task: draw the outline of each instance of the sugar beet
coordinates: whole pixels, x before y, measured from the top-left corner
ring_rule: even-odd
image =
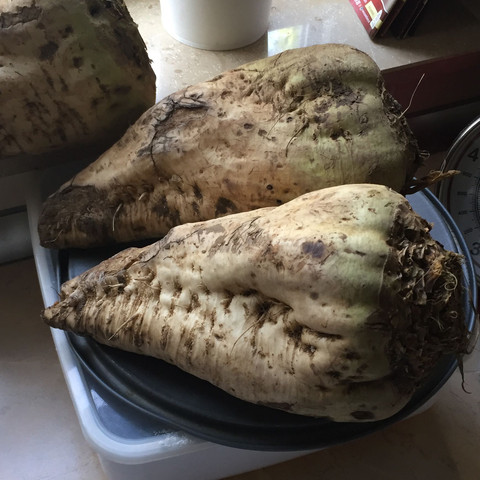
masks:
[[[463,353],[467,335],[462,304],[461,255],[447,251],[429,236],[430,225],[415,214],[403,196],[384,186],[366,184],[331,187],[304,195],[276,208],[265,208],[173,228],[167,236],[150,246],[125,250],[62,286],[59,302],[46,309],[43,316],[48,325],[91,336],[101,343],[165,360],[247,401],[310,416],[325,416],[337,421],[370,421],[389,417],[401,409],[444,353]]]
[[[287,51],[272,57],[256,61],[170,95],[149,110],[126,132],[125,136],[93,163],[65,184],[46,201],[39,225],[40,240],[45,247],[80,247],[161,237],[174,225],[202,220],[267,206],[277,206],[309,191],[346,183],[381,183],[401,192],[407,189],[420,163],[421,157],[417,144],[397,103],[385,89],[379,68],[366,54],[345,45],[316,45],[311,47]]]

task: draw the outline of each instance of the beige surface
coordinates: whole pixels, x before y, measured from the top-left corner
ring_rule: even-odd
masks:
[[[64,382],[49,329],[40,321],[39,314],[42,304],[33,259],[28,259],[0,266],[0,301],[1,307],[0,328],[2,333],[0,337],[0,480],[105,480],[96,455],[85,442]],[[466,366],[466,394],[461,387],[461,378],[457,371],[441,391],[435,404],[427,411],[368,437],[274,466],[234,477],[237,480],[284,480],[296,479],[345,480],[353,478],[360,480],[411,480],[478,480],[480,476],[480,352],[477,348],[475,355]]]
[[[401,40],[391,37],[371,41],[348,0],[295,0],[293,8],[292,0],[273,0],[268,32],[254,44],[234,51],[208,51],[197,49],[181,44],[166,33],[161,24],[161,13],[157,0],[126,0],[132,16],[139,26],[140,32],[144,39],[157,76],[157,100],[181,88],[196,82],[207,80],[221,72],[258,58],[273,55],[289,48],[296,48],[319,43],[346,43],[366,52],[384,69],[419,61],[478,49],[480,42],[479,20],[457,1],[437,0],[438,10],[429,11],[425,21],[420,24],[414,36]]]
[[[100,469],[98,460],[84,441],[66,386],[50,332],[39,318],[42,303],[33,258],[0,266],[0,418],[0,480],[103,480],[104,476]]]

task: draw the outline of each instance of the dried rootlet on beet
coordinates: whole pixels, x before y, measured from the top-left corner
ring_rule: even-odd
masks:
[[[126,132],[125,136],[93,163],[64,185],[46,201],[39,223],[40,240],[45,247],[82,247],[163,236],[173,226],[267,206],[277,206],[309,191],[345,183],[377,183],[402,191],[408,186],[420,162],[419,150],[398,104],[385,89],[379,68],[368,55],[345,45],[329,44],[287,51],[277,55],[256,61],[170,95],[151,108]]]
[[[463,352],[467,335],[462,305],[461,256],[445,249],[429,236],[430,225],[413,212],[405,197],[386,187],[364,184],[333,187],[306,194],[280,207],[260,209],[173,228],[167,236],[148,247],[127,249],[61,286],[60,301],[44,310],[43,319],[51,326],[91,336],[103,344],[165,360],[247,401],[310,416],[326,416],[336,421],[370,421],[388,417],[400,410],[443,354]]]
[[[45,154],[65,147],[86,146],[99,144],[104,149],[122,136],[126,130],[141,114],[155,103],[155,75],[151,67],[144,43],[123,1],[117,0],[0,0],[0,159]]]

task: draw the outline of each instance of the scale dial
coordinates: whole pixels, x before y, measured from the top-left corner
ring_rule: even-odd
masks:
[[[439,188],[438,195],[440,200],[447,209],[463,235],[473,261],[477,280],[480,279],[480,116],[463,131],[457,138],[448,152],[445,161],[445,170],[457,170],[461,172],[442,182]]]

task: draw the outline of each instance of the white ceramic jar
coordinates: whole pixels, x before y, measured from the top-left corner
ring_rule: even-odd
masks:
[[[169,34],[182,43],[198,48],[210,50],[229,50],[239,48],[251,44],[260,38],[267,30],[272,0],[160,0],[163,26]]]

